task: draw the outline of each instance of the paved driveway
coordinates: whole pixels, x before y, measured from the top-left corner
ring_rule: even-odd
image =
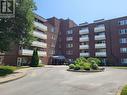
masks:
[[[115,95],[119,87],[127,83],[127,70],[114,69],[110,68],[106,68],[106,70],[105,72],[93,73],[80,73],[70,72],[66,71],[67,67],[63,66],[49,66],[44,68],[38,69],[40,68],[28,71],[28,76],[25,77],[21,79],[15,81],[0,85],[0,95]]]

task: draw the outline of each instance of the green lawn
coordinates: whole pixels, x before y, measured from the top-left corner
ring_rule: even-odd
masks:
[[[127,85],[123,87],[125,88],[122,89],[121,95],[127,95]]]
[[[0,76],[5,76],[9,74],[11,74],[16,70],[25,68],[29,68],[27,67],[22,67],[10,66],[0,66]]]
[[[119,69],[127,69],[127,67],[119,67],[117,66],[112,68]]]

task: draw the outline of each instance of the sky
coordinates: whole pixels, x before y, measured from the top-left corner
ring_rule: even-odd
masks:
[[[123,16],[127,16],[127,0],[34,0],[36,4],[37,8],[36,13],[45,18],[49,18],[54,16],[58,18],[62,18],[66,19],[68,18],[73,20],[78,24],[85,22],[90,22],[88,23],[95,21],[93,20],[104,19],[110,19],[119,17]]]

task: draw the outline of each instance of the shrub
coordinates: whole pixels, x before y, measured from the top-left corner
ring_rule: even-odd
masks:
[[[87,59],[89,63],[93,63],[91,64],[97,63],[95,64],[99,65],[101,64],[101,60],[97,58],[91,58],[93,57]]]
[[[32,67],[38,67],[39,62],[39,58],[38,53],[36,48],[33,52],[33,54],[30,65]]]
[[[0,76],[4,76],[8,74],[10,74],[14,72],[15,69],[16,71],[16,67],[10,66],[0,66]]]
[[[76,64],[74,68],[74,70],[80,70],[80,65]]]
[[[70,64],[69,67],[69,69],[74,69],[75,67],[75,65],[74,64]]]
[[[91,68],[91,67],[90,63],[85,63],[84,66],[84,70],[90,70]]]
[[[98,70],[99,68],[97,64],[96,63],[92,63],[91,66],[92,69],[94,70]]]
[[[76,59],[77,60],[73,63],[81,65],[87,62],[88,61],[84,58],[83,57]]]
[[[121,95],[127,95],[127,84],[122,90]]]
[[[39,63],[37,67],[44,67],[45,65],[41,63]]]

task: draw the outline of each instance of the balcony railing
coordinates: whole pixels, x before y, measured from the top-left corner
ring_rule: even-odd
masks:
[[[80,35],[84,34],[88,34],[89,33],[89,29],[87,28],[85,29],[83,29],[79,31]]]
[[[105,31],[105,26],[98,26],[100,27],[95,27],[94,30],[94,32],[100,32]]]
[[[33,50],[23,49],[19,51],[19,54],[25,56],[32,56],[33,54]],[[47,52],[45,51],[38,51],[38,55],[41,56],[45,57],[46,55],[47,57]]]
[[[43,42],[35,41],[33,41],[32,43],[32,47],[33,46],[44,48],[47,48],[47,44]]]
[[[106,52],[96,52],[96,57],[106,57],[107,56]]]
[[[80,49],[89,49],[89,45],[80,45]]]
[[[106,44],[104,43],[100,44],[95,44],[95,48],[106,48]]]
[[[80,56],[83,57],[89,57],[91,55],[88,53],[80,53]]]
[[[80,40],[80,42],[84,42],[89,41],[89,37],[81,37]]]
[[[106,38],[107,37],[103,34],[104,35],[97,35],[95,36],[95,40],[105,40]]]
[[[34,36],[39,38],[42,39],[47,39],[47,35],[43,33],[38,31],[34,31],[33,34]]]
[[[34,21],[34,23],[35,27],[43,31],[47,31],[48,29],[46,28],[48,27],[38,22]]]

